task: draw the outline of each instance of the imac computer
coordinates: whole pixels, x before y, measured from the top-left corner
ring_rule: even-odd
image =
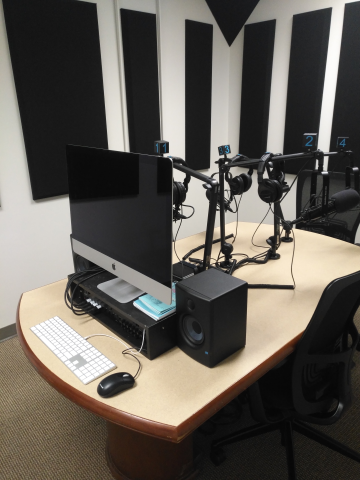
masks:
[[[115,275],[114,279],[99,285],[97,287],[123,304],[146,292],[168,305],[172,303],[172,247],[173,187],[173,167],[171,159],[149,155],[107,150],[80,146],[66,145],[69,188],[69,196],[72,232],[71,239],[74,252]]]

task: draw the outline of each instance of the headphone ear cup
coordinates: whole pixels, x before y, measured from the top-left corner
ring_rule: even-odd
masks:
[[[244,173],[239,176],[243,181],[244,188],[243,192],[247,192],[251,187],[252,185],[252,177],[248,174]]]
[[[281,186],[279,182],[275,180],[265,179],[259,184],[258,189],[258,194],[261,200],[262,200],[266,203],[274,203],[280,200],[282,196],[283,191]]]
[[[244,183],[243,179],[239,176],[236,176],[229,182],[231,189],[232,194],[235,195],[241,195],[244,191]]]
[[[183,203],[186,199],[186,190],[184,185],[180,182],[175,182],[174,180],[173,185],[173,204],[175,205],[179,205]]]

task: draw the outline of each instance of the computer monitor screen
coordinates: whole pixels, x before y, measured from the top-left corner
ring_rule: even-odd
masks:
[[[171,304],[172,266],[173,164],[169,158],[71,145],[67,145],[67,158],[72,235],[72,244],[74,252],[103,268],[142,291],[134,293],[133,299],[143,292],[148,293],[167,304]],[[111,285],[110,290],[119,301],[129,301],[128,295],[116,297],[116,290],[121,284],[115,280]],[[127,292],[131,291],[131,287],[126,285]]]

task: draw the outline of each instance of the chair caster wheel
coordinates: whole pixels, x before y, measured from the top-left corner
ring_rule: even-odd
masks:
[[[226,455],[223,449],[221,448],[213,448],[210,453],[210,458],[214,465],[218,466],[226,460]]]

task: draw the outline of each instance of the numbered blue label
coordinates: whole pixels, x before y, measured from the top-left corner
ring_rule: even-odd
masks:
[[[306,137],[307,143],[306,142],[305,146],[310,147],[314,146],[313,145],[313,143],[314,137],[312,136],[308,136]]]
[[[168,153],[169,151],[169,142],[163,140],[159,140],[154,142],[154,152],[157,154],[161,154]]]
[[[337,144],[336,146],[337,150],[341,150],[348,149],[349,147],[349,137],[338,137],[337,140]]]
[[[311,150],[313,151],[317,149],[318,137],[319,136],[315,133],[305,133],[303,136],[303,141],[302,145],[304,149],[308,151]]]
[[[231,153],[230,145],[222,145],[224,146],[219,146],[218,149],[219,155],[226,155]]]

